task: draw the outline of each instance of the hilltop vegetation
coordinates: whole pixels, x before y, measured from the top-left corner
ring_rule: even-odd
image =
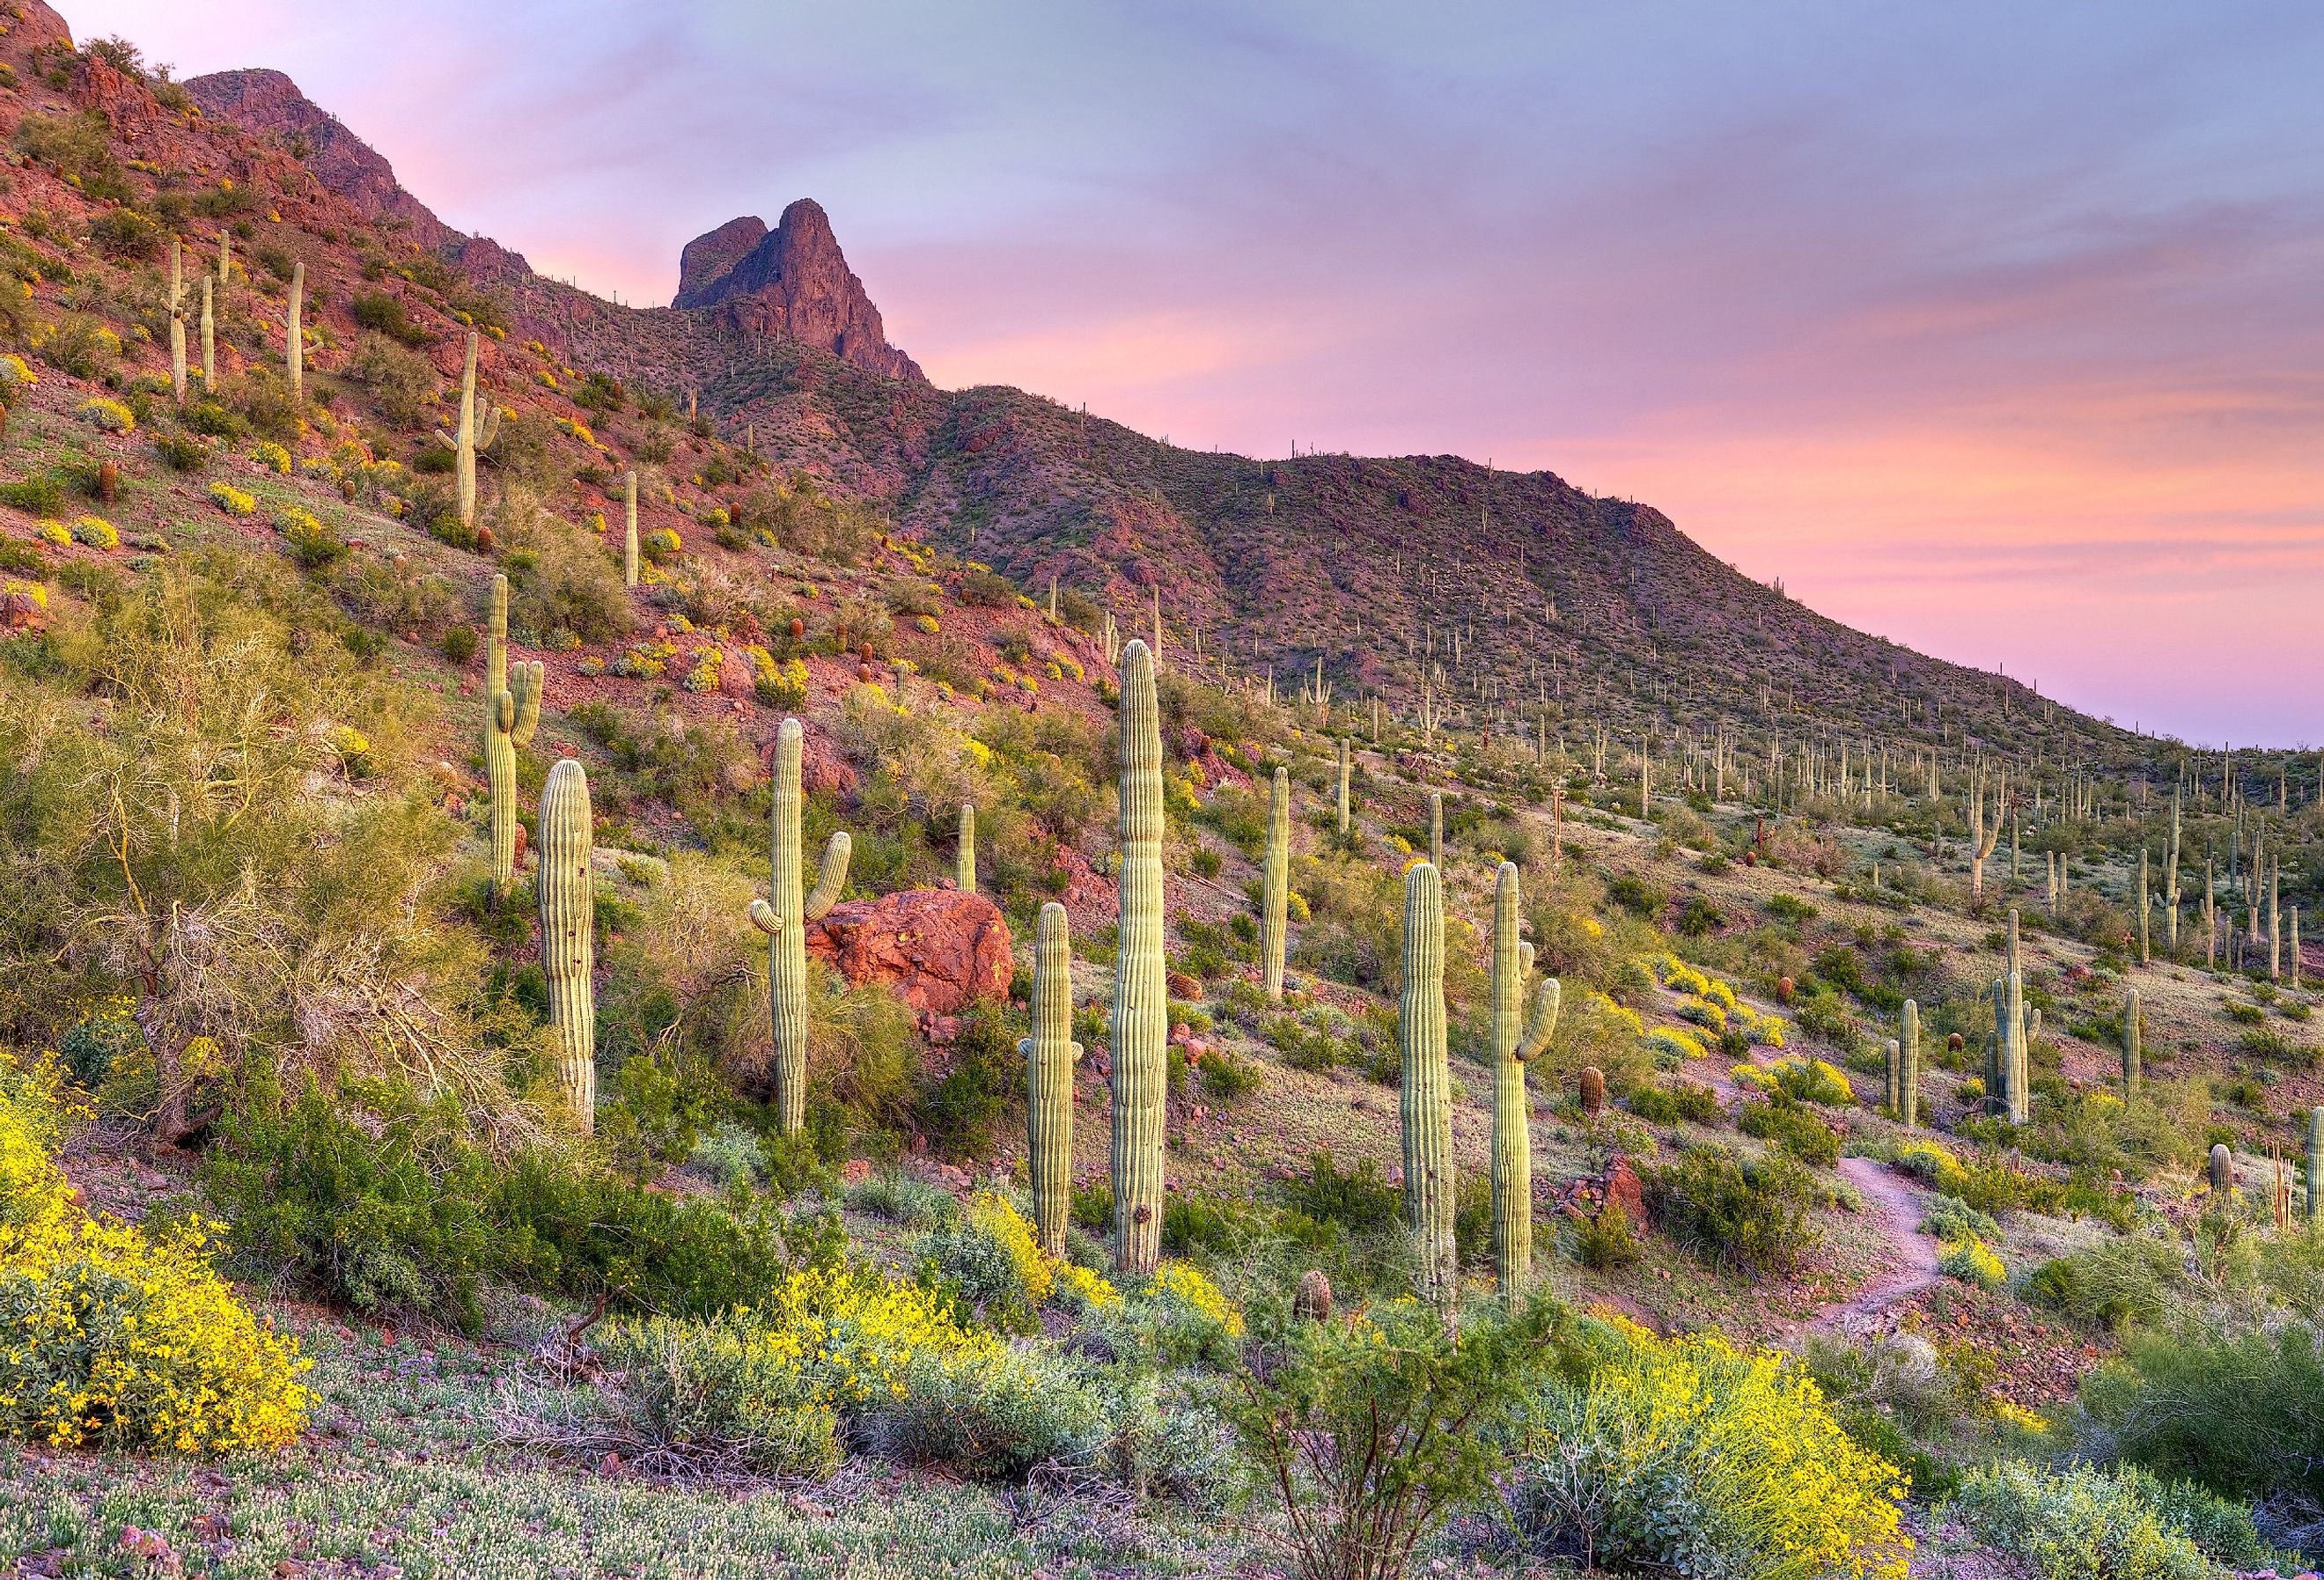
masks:
[[[2179,1576],[2291,1563],[2318,1544],[2319,1039],[2301,934],[2324,838],[2312,757],[2188,753],[1835,626],[1711,562],[1646,508],[1449,461],[1195,456],[1008,390],[945,394],[700,310],[620,310],[539,280],[487,243],[421,237],[327,186],[296,142],[221,125],[119,40],[78,47],[29,3],[0,42],[0,1545],[23,1573],[761,1575],[771,1562],[894,1575],[1541,1572],[1883,1576],[2005,1560],[2063,1576]]]

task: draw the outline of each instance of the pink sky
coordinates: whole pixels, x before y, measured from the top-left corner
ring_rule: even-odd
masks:
[[[1455,452],[1655,504],[1710,550],[1847,622],[1965,663],[2001,667],[2078,707],[2200,741],[2324,741],[2324,697],[2310,676],[2324,556],[2324,12],[2295,0],[2220,7],[2122,4],[1873,8],[1839,4],[1201,4],[1140,10],[1000,0],[988,7],[512,0],[486,11],[454,1],[95,0],[65,7],[80,33],[123,32],[185,74],[241,64],[280,67],[393,160],[405,182],[453,224],[493,235],[546,271],[627,300],[667,300],[683,241],[733,215],[820,199],[891,331],[941,385],[1009,382],[1187,443],[1277,457],[1297,446],[1367,453]]]

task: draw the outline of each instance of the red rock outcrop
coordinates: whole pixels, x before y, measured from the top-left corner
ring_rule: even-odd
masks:
[[[807,952],[832,966],[853,984],[883,984],[923,1017],[953,1014],[982,999],[1006,996],[1013,976],[1010,933],[998,908],[984,896],[943,888],[899,892],[870,901],[843,902],[806,929]]]
[[[723,307],[728,322],[744,334],[787,337],[886,376],[920,380],[924,375],[911,358],[887,343],[880,313],[849,268],[824,209],[811,199],[790,203],[771,232],[757,217],[740,217],[693,240],[682,250],[680,286],[671,304],[677,309]]]

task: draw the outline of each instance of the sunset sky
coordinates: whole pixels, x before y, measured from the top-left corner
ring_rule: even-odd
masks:
[[[1009,382],[1185,443],[1259,454],[1455,452],[1656,504],[1711,551],[1849,623],[1962,662],[2006,670],[2079,707],[2198,741],[2324,742],[2324,7],[2307,0],[2231,4],[768,4],[761,0],[64,0],[78,36],[122,32],[185,75],[232,66],[277,66],[374,144],[445,219],[523,252],[537,268],[628,301],[667,301],[684,241],[729,217],[817,197],[898,343],[943,386]]]

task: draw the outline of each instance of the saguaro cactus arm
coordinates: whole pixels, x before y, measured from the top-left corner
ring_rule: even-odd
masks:
[[[1562,1006],[1562,985],[1557,978],[1546,978],[1536,986],[1531,1017],[1515,1051],[1515,1057],[1521,1062],[1529,1062],[1545,1051],[1554,1038]],[[1529,946],[1526,952],[1529,971],[1531,952]]]

